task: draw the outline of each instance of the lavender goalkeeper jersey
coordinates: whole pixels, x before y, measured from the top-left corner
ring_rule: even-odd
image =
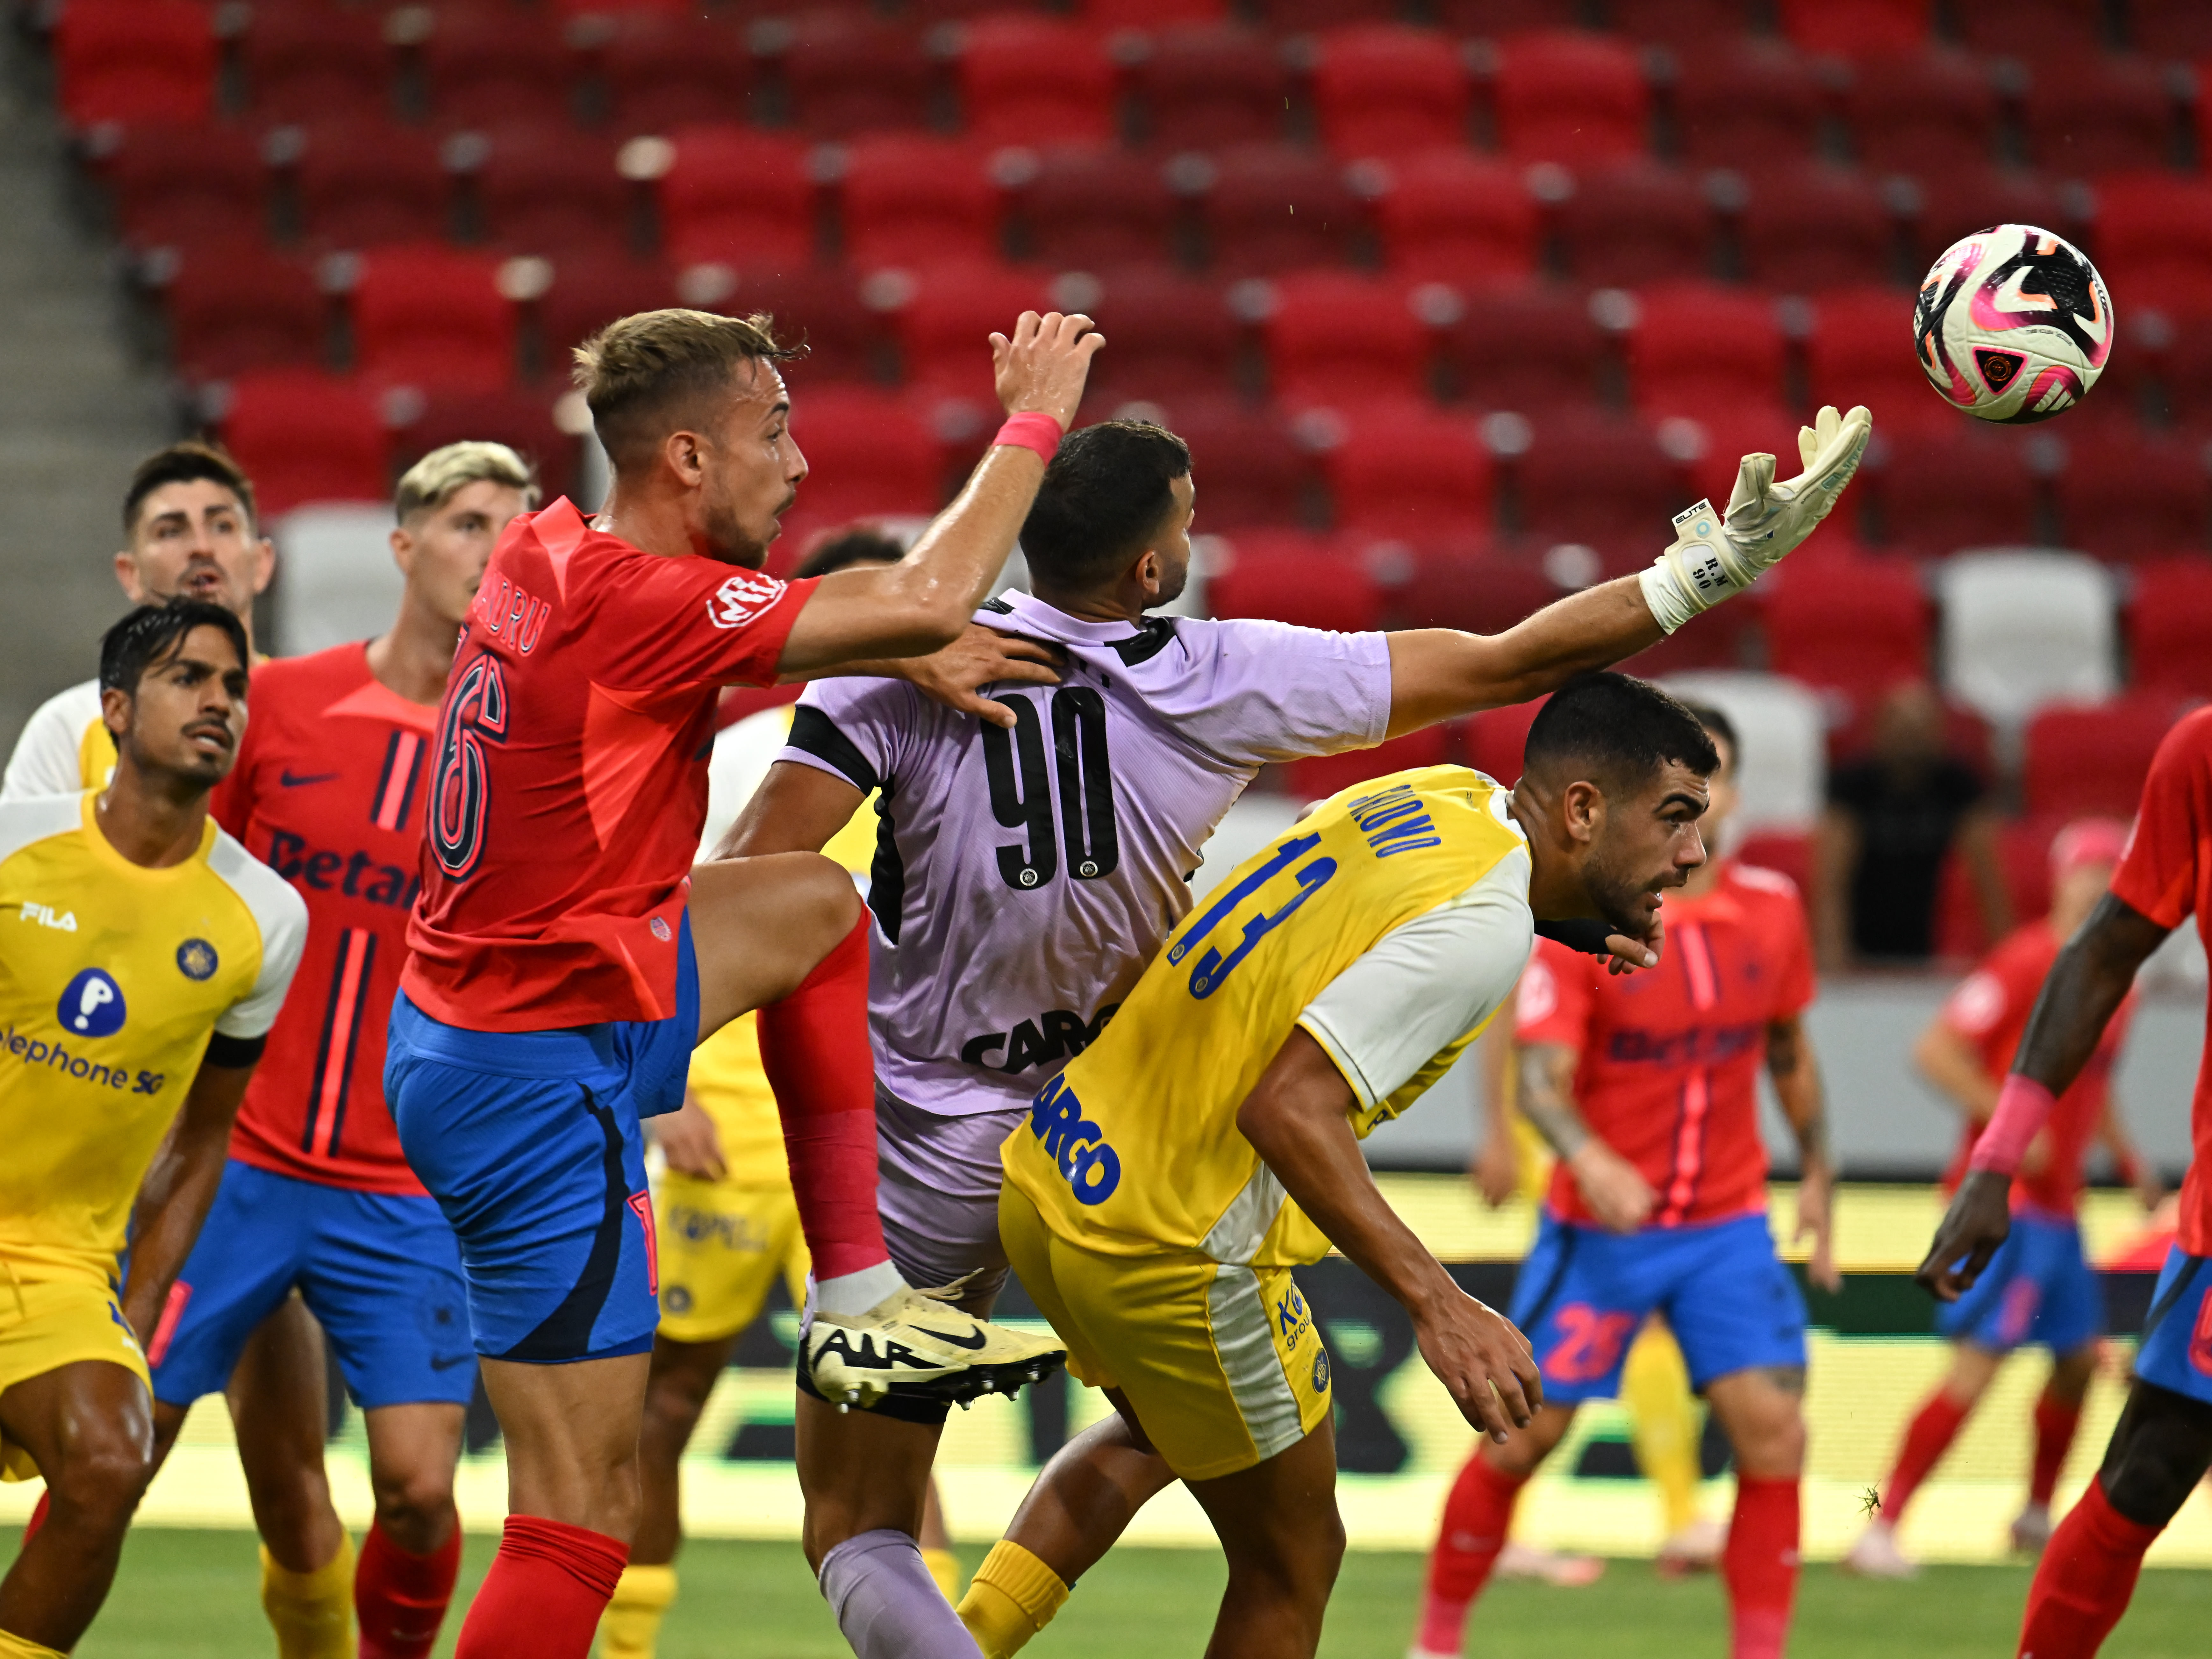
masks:
[[[1381,633],[1340,634],[1263,621],[1148,618],[1139,624],[1086,623],[1017,592],[977,613],[985,624],[1064,645],[1069,656],[1062,685],[995,689],[1018,719],[1012,732],[931,702],[903,681],[848,678],[817,682],[803,696],[781,759],[826,769],[878,796],[879,832],[869,901],[877,920],[872,963],[872,1034],[879,1081],[899,1099],[937,1115],[958,1115],[1016,1107],[1098,1034],[1164,936],[1188,909],[1201,847],[1263,764],[1375,744],[1385,736],[1392,692],[1387,641]]]

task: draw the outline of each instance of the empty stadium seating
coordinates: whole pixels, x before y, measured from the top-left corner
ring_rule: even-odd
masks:
[[[1464,59],[1453,43],[1434,31],[1384,23],[1328,30],[1317,38],[1317,59],[1311,74],[1313,96],[1322,141],[1340,155],[1385,158],[1466,144],[1472,93]]]
[[[2111,577],[2093,562],[2075,555],[2031,551],[1960,555],[1938,567],[1936,577],[1942,620],[1942,653],[1947,689],[2002,730],[2019,727],[2045,703],[2063,700],[2100,702],[2112,696],[2118,685],[2117,633]]]
[[[2137,688],[2172,696],[2212,698],[2212,654],[2204,643],[2212,637],[2212,562],[2199,556],[2149,562],[2135,568],[2126,613],[2126,637],[2130,656],[2130,681]]]
[[[1208,605],[1218,616],[1270,617],[1299,625],[1352,630],[1374,627],[1382,614],[1382,590],[1365,562],[1335,539],[1301,532],[1250,531],[1232,536],[1222,560],[1208,571]]]
[[[2155,750],[2178,713],[2175,700],[2166,694],[2142,693],[2099,703],[2057,703],[2042,708],[2026,726],[2021,775],[2022,806],[2027,814],[2081,816],[2095,813],[2131,818]]]

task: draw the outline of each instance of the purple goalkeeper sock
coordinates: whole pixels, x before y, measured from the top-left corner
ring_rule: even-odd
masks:
[[[819,1584],[856,1659],[981,1659],[979,1648],[927,1570],[914,1537],[886,1528],[861,1534],[834,1547],[823,1560]]]

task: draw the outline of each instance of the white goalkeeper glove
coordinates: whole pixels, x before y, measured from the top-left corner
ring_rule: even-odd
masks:
[[[1840,416],[1833,406],[1824,406],[1811,428],[1800,428],[1798,442],[1804,471],[1786,483],[1775,483],[1775,457],[1761,453],[1744,456],[1726,514],[1716,514],[1709,501],[1702,501],[1674,519],[1679,538],[1640,575],[1641,588],[1653,616],[1669,635],[1690,619],[1741,591],[1807,538],[1830,511],[1858,466],[1871,434],[1871,413],[1863,405]]]

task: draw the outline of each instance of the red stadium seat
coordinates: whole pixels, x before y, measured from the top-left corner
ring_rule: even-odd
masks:
[[[706,126],[674,132],[672,161],[658,185],[664,249],[678,266],[709,261],[738,264],[805,265],[814,259],[816,186],[809,173],[805,147],[797,140],[736,126]]]
[[[1817,152],[1826,94],[1812,64],[1782,41],[1744,37],[1683,53],[1672,94],[1681,155],[1701,166],[1739,165],[1752,156],[1766,162],[1806,158]]]
[[[1946,249],[1962,238],[2001,223],[2031,223],[2071,236],[2081,234],[2077,223],[2086,192],[2063,185],[2052,177],[2017,168],[1987,166],[1929,171],[1915,180],[1921,199],[1915,219],[1915,268],[1923,270]]]
[[[468,174],[480,238],[511,252],[550,255],[582,246],[623,247],[630,240],[634,185],[617,171],[617,146],[610,136],[567,127],[532,125],[495,129],[484,135],[483,154]]]
[[[1736,44],[1752,23],[1751,12],[1742,0],[1609,0],[1604,10],[1608,27],[1634,40],[1663,44],[1677,49],[1686,58],[1693,53],[1723,51]]]
[[[262,514],[273,516],[307,502],[331,501],[381,501],[389,498],[390,439],[377,398],[360,383],[307,370],[268,370],[237,376],[228,383],[225,410],[217,423],[224,443],[254,480]]]
[[[1460,723],[1458,733],[1461,749],[1468,764],[1508,786],[1517,781],[1522,772],[1528,731],[1547,699],[1540,698],[1528,702],[1485,710]]]
[[[2000,113],[1996,88],[1985,63],[1956,51],[1929,50],[1867,59],[1857,65],[1844,98],[1844,113],[1860,161],[1873,169],[1929,175],[1952,168],[1985,166],[1995,159]]]
[[[1491,459],[1472,420],[1418,404],[1394,404],[1379,401],[1368,404],[1322,456],[1322,467],[1332,491],[1334,526],[1340,535],[1399,541],[1420,549],[1486,541],[1494,528]]]
[[[2179,696],[2212,697],[2212,654],[2204,643],[2212,637],[2212,562],[2200,557],[2166,560],[2138,565],[2124,617],[2134,685],[2141,690]]]
[[[1131,73],[1141,131],[1148,143],[1164,150],[1212,149],[1241,144],[1269,143],[1282,137],[1291,86],[1290,72],[1272,39],[1243,26],[1224,24],[1164,28],[1151,39]]]
[[[860,519],[934,514],[945,499],[944,452],[922,414],[898,393],[826,386],[795,398],[791,429],[809,464],[810,476],[799,487],[798,505],[783,517],[783,545],[794,554],[814,529]]]
[[[1337,163],[1286,144],[1232,148],[1213,159],[1213,178],[1201,201],[1212,264],[1224,271],[1263,274],[1300,267],[1345,264],[1364,216]]]
[[[1761,174],[1753,185],[1741,229],[1745,269],[1748,279],[1772,290],[1799,295],[1879,283],[1892,277],[1899,248],[1898,228],[1881,190],[1871,179],[1851,169],[1807,163]]]
[[[1425,150],[1467,146],[1471,91],[1465,60],[1453,44],[1434,31],[1392,23],[1332,28],[1317,36],[1318,54],[1310,79],[1322,142],[1340,158],[1393,157]]]
[[[674,270],[660,261],[637,258],[608,250],[564,250],[551,260],[552,282],[535,305],[540,359],[552,370],[566,368],[570,349],[610,322],[636,312],[665,307],[679,302]]]
[[[1525,276],[1535,267],[1539,225],[1537,208],[1516,168],[1462,149],[1401,156],[1379,167],[1375,214],[1387,265],[1399,276],[1462,283]]]
[[[307,0],[291,0],[290,3],[256,7],[239,45],[247,104],[258,119],[290,121],[389,118],[392,112],[393,55],[384,37],[382,15],[377,10]]]
[[[205,119],[214,110],[218,52],[210,9],[188,0],[70,0],[54,28],[53,42],[59,105],[69,123],[80,130],[100,122],[187,123]]]
[[[2136,49],[2165,60],[2212,58],[2212,13],[2197,0],[2132,0],[2127,9],[2130,44]]]
[[[976,143],[991,146],[1102,143],[1115,137],[1116,70],[1100,33],[1080,24],[1041,16],[1012,14],[978,20],[964,28],[957,66],[968,137]]]
[[[1429,0],[1420,9],[1430,22],[1456,37],[1497,40],[1521,33],[1576,28],[1585,21],[1589,9],[1578,0]]]
[[[1115,149],[1086,147],[1048,149],[1039,158],[1036,173],[1021,187],[1018,198],[1024,255],[1061,270],[1096,270],[1112,265],[1167,260],[1180,204],[1156,156]]]
[[[2060,704],[2045,707],[2030,720],[2026,729],[2021,782],[2023,805],[2027,813],[2077,816],[2099,813],[2132,818],[2155,751],[2180,711],[2173,696],[2162,693],[2137,692],[2097,705]]]
[[[2098,181],[2094,256],[2112,292],[2128,295],[2135,307],[2154,307],[2179,315],[2212,314],[2212,183],[2174,173],[2144,173],[2118,175]]]
[[[2077,178],[2167,166],[2174,160],[2179,133],[2177,104],[2165,67],[2152,58],[2085,55],[2077,59],[2045,61],[2025,100],[2024,118],[2031,155],[2036,166],[2062,177]]]
[[[428,133],[386,125],[345,122],[315,125],[301,129],[302,143],[292,179],[301,228],[309,240],[328,248],[356,249],[385,243],[441,238],[450,229],[452,185],[440,143]]]
[[[2019,441],[1954,422],[1948,428],[1934,428],[1893,444],[1882,442],[1878,464],[1868,466],[1858,483],[1877,508],[1885,549],[1938,557],[1962,549],[2026,545],[2035,541],[2037,486]]]
[[[842,138],[861,133],[927,125],[936,69],[913,27],[850,9],[826,9],[800,13],[790,21],[790,35],[781,53],[782,82],[795,124],[811,136]]]
[[[1812,404],[1832,404],[1844,410],[1862,404],[1881,411],[1883,423],[1905,428],[1955,425],[1956,413],[1930,389],[1912,351],[1913,295],[1895,288],[1841,289],[1822,295],[1814,307],[1814,327],[1805,345],[1808,386]]]
[[[986,155],[971,146],[945,139],[903,135],[881,135],[857,140],[850,146],[841,191],[846,260],[864,270],[886,266],[918,267],[933,264],[988,261],[999,258],[1002,194],[988,173]]]
[[[1779,0],[1778,9],[1784,33],[1800,49],[1809,52],[1856,57],[1914,50],[1930,39],[1934,0]]]
[[[809,349],[804,359],[783,366],[787,379],[806,388],[825,381],[867,382],[884,380],[890,347],[883,318],[866,303],[851,273],[841,270],[693,267],[678,276],[678,289],[685,301],[729,315],[767,314],[774,319],[776,337],[788,344],[804,342]]]
[[[1449,628],[1481,635],[1502,633],[1562,596],[1562,590],[1535,565],[1460,548],[1416,553],[1406,580],[1387,588],[1386,603],[1390,625],[1400,628]]]
[[[2199,431],[2212,428],[2212,313],[2175,319],[2172,338],[2155,356],[2160,389],[2172,418],[2185,428]],[[2123,372],[2130,354],[2124,352],[2107,364],[2106,379]]]
[[[2207,479],[2202,438],[2142,428],[2124,420],[2106,427],[2068,428],[2064,433],[2066,464],[2056,479],[2057,503],[2064,544],[2106,559],[2154,556],[2206,549],[2208,532],[2212,532],[2212,480]]]
[[[458,392],[434,388],[405,401],[386,398],[386,412],[389,418],[397,402],[404,416],[395,434],[395,465],[401,471],[436,448],[464,441],[490,441],[507,444],[535,466],[545,500],[568,494],[574,482],[579,440],[562,430],[554,416],[555,404],[566,386],[565,377],[556,383],[492,391]]]
[[[1382,612],[1381,589],[1356,548],[1344,540],[1302,532],[1243,532],[1230,538],[1228,552],[1207,574],[1206,601],[1210,611],[1219,617],[1269,618],[1305,627],[1356,631],[1375,628]]]
[[[1632,397],[1646,412],[1659,415],[1695,414],[1700,407],[1718,404],[1779,400],[1784,397],[1787,347],[1773,301],[1764,295],[1711,283],[1686,283],[1650,287],[1638,294],[1637,322],[1626,339]]]
[[[1162,410],[1167,425],[1186,441],[1193,453],[1193,476],[1200,491],[1200,524],[1209,531],[1295,526],[1301,522],[1312,476],[1308,458],[1278,416],[1240,401],[1194,397],[1178,399]]]
[[[1501,44],[1493,94],[1502,148],[1521,161],[1547,161],[1576,166],[1644,153],[1650,145],[1650,89],[1633,50],[1619,41],[1595,33],[1562,31],[1521,34]]]
[[[2107,46],[2103,0],[1950,0],[1954,22],[1966,46],[1977,52],[2027,59],[2073,74],[2087,70]]]
[[[1711,273],[1714,238],[1714,210],[1698,182],[1687,171],[1640,156],[1581,170],[1568,185],[1571,192],[1557,204],[1553,216],[1567,270],[1577,281],[1594,286],[1641,286],[1650,283],[1694,280]]]
[[[1220,285],[1155,265],[1132,265],[1108,269],[1098,280],[1095,292],[1055,295],[1062,309],[1073,305],[1095,318],[1112,345],[1093,360],[1086,387],[1086,408],[1109,409],[1135,398],[1175,404],[1184,398],[1226,396],[1233,387],[1241,326],[1227,307]]]
[[[1389,739],[1375,747],[1299,759],[1285,767],[1285,784],[1290,793],[1302,799],[1321,799],[1358,784],[1399,771],[1447,763],[1452,757],[1451,732],[1447,726],[1427,727]]]
[[[1597,396],[1600,370],[1607,356],[1607,338],[1594,319],[1583,291],[1548,282],[1528,282],[1475,287],[1463,295],[1461,315],[1443,333],[1446,373],[1461,394],[1480,410],[1514,411],[1534,418],[1563,405],[1577,408]]]
[[[1648,408],[1646,416],[1660,422],[1657,430],[1665,447],[1689,458],[1685,464],[1692,493],[1723,505],[1731,495],[1744,455],[1763,452],[1778,457],[1778,476],[1787,478],[1799,469],[1796,438],[1802,422],[1775,397],[1698,399],[1679,396],[1671,408]]]
[[[117,147],[99,161],[99,173],[110,189],[118,227],[127,243],[142,249],[192,241],[218,241],[234,246],[268,235],[267,167],[258,136],[229,126],[175,126],[160,125],[119,128]]]
[[[1257,9],[1267,27],[1281,33],[1307,32],[1354,23],[1386,23],[1398,21],[1403,11],[1397,0],[1257,0]]]
[[[1929,676],[1932,614],[1930,600],[1910,562],[1846,556],[1839,558],[1791,559],[1757,588],[1771,670],[1825,690],[1840,692],[1857,708],[1869,708],[1887,688],[1900,682],[1923,680]]]
[[[1361,274],[1324,270],[1287,274],[1269,284],[1269,306],[1262,328],[1273,396],[1285,405],[1325,404],[1359,410],[1376,398],[1419,398],[1429,390],[1431,332],[1414,311],[1406,286]]]
[[[1227,0],[1085,0],[1076,9],[1085,21],[1100,28],[1152,30],[1179,25],[1211,23],[1224,20],[1231,10]]]
[[[171,368],[188,383],[221,380],[249,371],[274,367],[313,368],[325,362],[329,304],[308,262],[274,253],[255,240],[240,244],[193,242],[181,251],[175,270],[160,288],[161,306],[168,325]]]
[[[580,64],[560,31],[533,20],[520,19],[512,12],[447,7],[438,10],[421,52],[433,113],[441,122],[474,127],[504,122],[550,123],[568,118]]]
[[[620,137],[646,134],[672,135],[677,131],[740,121],[747,116],[749,90],[753,78],[752,58],[742,30],[720,21],[641,13],[622,17],[599,58],[612,129]]]
[[[1505,459],[1502,469],[1510,482],[1511,523],[1531,544],[1577,542],[1596,549],[1612,569],[1647,560],[1656,545],[1664,545],[1672,515],[1690,501],[1679,466],[1660,447],[1649,425],[1607,410],[1589,405],[1559,409],[1530,417],[1527,449]]]
[[[989,337],[992,332],[1008,333],[1024,309],[1050,309],[1049,284],[1037,274],[981,264],[936,267],[920,273],[914,291],[895,312],[890,322],[899,346],[904,384],[937,395],[970,398],[984,408],[992,405],[994,380]]]
[[[513,380],[516,368],[516,327],[514,308],[498,288],[498,261],[489,255],[430,245],[380,246],[366,254],[350,297],[356,371],[371,385],[495,388]]]

